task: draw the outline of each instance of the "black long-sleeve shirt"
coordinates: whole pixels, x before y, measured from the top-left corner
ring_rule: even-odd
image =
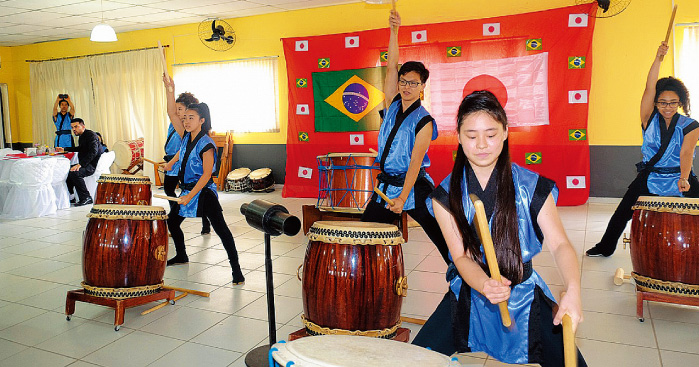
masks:
[[[78,159],[81,167],[87,167],[89,166],[95,168],[98,162],[102,152],[98,137],[93,131],[87,129],[78,137],[78,146],[71,148],[64,148],[65,151],[74,152],[78,152]]]

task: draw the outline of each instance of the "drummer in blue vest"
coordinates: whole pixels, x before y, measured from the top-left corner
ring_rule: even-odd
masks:
[[[55,102],[53,110],[53,119],[56,129],[56,135],[54,145],[56,147],[71,148],[75,146],[71,133],[72,133],[71,124],[75,112],[75,108],[70,98],[67,94],[59,94]]]
[[[695,148],[699,137],[698,122],[678,112],[680,106],[687,116],[690,112],[690,102],[688,90],[680,80],[673,77],[658,78],[661,63],[668,50],[668,46],[664,41],[659,47],[649,72],[641,102],[641,115],[643,142],[641,149],[643,160],[636,164],[638,173],[636,179],[631,183],[614,213],[602,238],[595,246],[586,251],[586,256],[610,256],[614,253],[618,241],[627,223],[633,216],[632,207],[638,198],[644,195],[686,197],[699,198],[699,182],[692,169]]]
[[[168,112],[170,123],[168,127],[167,137],[164,149],[165,153],[164,159],[167,163],[176,155],[180,148],[182,140],[182,136],[186,133],[183,123],[185,114],[184,113],[188,105],[200,102],[192,93],[187,92],[181,93],[175,100],[174,95],[174,82],[165,74],[163,78],[166,88]],[[179,163],[169,171],[166,171],[163,184],[163,188],[166,195],[174,197],[177,196],[175,192],[178,184]],[[201,234],[210,234],[210,223],[206,217],[202,217],[202,225]]]
[[[383,119],[378,137],[378,154],[377,158],[381,171],[378,176],[378,188],[393,201],[393,205],[389,205],[377,195],[373,195],[365,210],[361,221],[372,222],[391,223],[400,217],[402,211],[407,211],[410,216],[418,222],[435,245],[446,263],[450,263],[447,245],[437,222],[427,209],[425,202],[434,188],[433,180],[424,170],[431,165],[429,158],[426,154],[431,141],[436,139],[438,135],[436,121],[421,104],[420,98],[430,73],[421,62],[409,61],[398,68],[399,52],[397,37],[400,20],[399,14],[393,9],[389,19],[390,30],[387,70],[384,91],[387,103],[385,109],[380,112]]]
[[[185,112],[184,127],[186,131],[178,153],[165,166],[165,170],[171,170],[177,162],[181,162],[178,176],[181,192],[178,205],[173,206],[167,221],[168,225],[176,250],[176,255],[167,261],[167,265],[183,264],[189,261],[185,248],[184,237],[181,224],[186,217],[207,217],[217,235],[221,238],[223,246],[227,253],[232,270],[232,280],[234,285],[243,284],[245,279],[240,267],[233,236],[227,225],[218,199],[216,186],[211,177],[216,162],[216,147],[214,142],[208,134],[211,128],[211,122],[209,108],[205,103],[190,104]]]

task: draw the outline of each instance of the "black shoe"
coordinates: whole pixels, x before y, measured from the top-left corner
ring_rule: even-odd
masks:
[[[210,227],[206,226],[208,227],[202,227],[202,229],[200,233],[203,235],[210,234],[211,230]]]
[[[89,198],[83,199],[73,205],[77,207],[91,204],[93,204],[93,202],[92,198],[88,197]]]
[[[592,248],[586,251],[586,256],[591,257],[607,257],[611,256],[614,252],[614,248],[610,251],[603,249],[601,243],[598,243]]]
[[[233,279],[232,282],[233,285],[241,285],[245,283],[245,278],[239,266],[235,267],[234,267],[232,274]]]
[[[172,258],[167,261],[167,266],[183,264],[187,264],[189,261],[189,260],[187,255],[182,256],[180,255],[176,255],[176,256]]]
[[[73,198],[69,200],[70,204],[73,205],[77,204],[78,201],[77,198]]]

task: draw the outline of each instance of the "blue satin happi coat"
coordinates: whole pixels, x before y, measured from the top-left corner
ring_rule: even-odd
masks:
[[[482,351],[506,363],[529,363],[529,338],[528,331],[531,305],[534,298],[535,287],[539,286],[548,298],[555,301],[554,297],[544,281],[536,271],[532,271],[532,275],[521,283],[511,288],[511,295],[507,305],[514,326],[513,330],[503,327],[498,305],[493,305],[483,294],[471,289],[471,298],[469,324],[468,345],[472,352]],[[537,235],[531,218],[530,207],[539,178],[538,174],[512,163],[513,182],[516,188],[516,204],[520,245],[522,254],[522,262],[528,262],[542,250],[542,244]],[[474,219],[475,209],[470,199],[466,179],[462,183],[463,198],[462,202],[466,217],[471,224]],[[464,280],[458,274],[449,284],[450,290],[458,297]],[[448,193],[451,174],[439,185]],[[428,199],[426,203],[429,210],[434,215],[432,200]],[[558,190],[554,185],[551,193],[557,201]],[[489,225],[492,231],[492,216]],[[465,171],[463,177],[467,177]]]
[[[678,179],[680,178],[680,151],[686,134],[697,128],[699,124],[694,120],[678,113],[679,117],[673,131],[669,132],[672,136],[670,143],[662,157],[654,166],[655,168],[668,169],[676,168],[676,172],[650,172],[647,183],[647,186],[650,193],[662,196],[682,196],[677,186]],[[643,156],[643,162],[648,162],[658,151],[661,145],[661,132],[666,130],[665,120],[656,109],[653,114],[643,133],[643,143],[641,149]]]
[[[168,128],[167,139],[164,150],[166,156],[173,156],[178,153],[182,144],[182,139],[175,129],[171,122]],[[178,160],[170,171],[166,171],[165,175],[172,176],[178,176],[180,167],[182,162]]]
[[[67,113],[64,115],[59,112],[56,115],[56,120],[54,123],[57,132],[63,132],[55,137],[54,147],[60,147],[67,148],[74,147],[74,140],[73,142],[71,123],[72,119],[69,113]]]
[[[400,125],[393,141],[389,149],[388,155],[382,168],[388,175],[405,175],[409,167],[412,153],[416,139],[416,128],[419,122],[424,119],[431,119],[433,130],[431,140],[435,140],[438,136],[438,129],[436,123],[429,113],[421,104],[420,100],[416,100],[405,112],[407,115]],[[386,147],[387,140],[397,121],[397,116],[402,107],[402,101],[399,94],[385,112],[385,116],[381,125],[378,137],[378,155],[375,161],[379,163]],[[403,187],[387,185],[384,191],[389,198],[396,198],[401,194]],[[403,210],[410,210],[415,208],[414,187],[403,206]],[[430,160],[426,152],[420,167],[425,168],[430,167]],[[426,173],[426,178],[433,183],[430,176]],[[383,184],[379,187],[383,189]],[[378,197],[377,201],[382,200]]]
[[[216,150],[214,141],[203,130],[195,137],[194,141],[190,144],[190,133],[186,133],[182,139],[182,143],[179,150],[179,161],[182,162],[179,172],[180,185],[181,189],[180,197],[188,194],[192,190],[186,188],[187,184],[193,186],[200,179],[203,174],[203,153],[212,148],[214,152],[214,169],[216,160]],[[215,182],[211,181],[198,193],[194,197],[187,205],[180,204],[179,215],[183,217],[197,217],[199,198],[203,190],[209,189],[217,196],[217,188]]]

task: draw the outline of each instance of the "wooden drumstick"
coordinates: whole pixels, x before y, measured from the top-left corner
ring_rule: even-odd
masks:
[[[668,43],[673,27],[678,5],[676,3],[673,8],[673,9],[670,20],[666,34],[665,41],[663,42]],[[665,57],[663,55],[660,60],[662,61]]]
[[[476,226],[481,239],[490,273],[491,278],[497,281],[501,281],[501,275],[499,271],[496,254],[494,248],[493,242],[488,225],[488,222],[483,203],[476,195],[470,194],[469,196],[474,205]],[[507,301],[498,303],[503,325],[509,328],[512,324],[509,313]]]
[[[144,157],[143,160],[157,166],[161,164],[161,162],[157,162],[150,159]]]
[[[378,152],[372,148],[369,148],[369,151],[374,154],[378,154]]]
[[[575,339],[574,334],[572,328],[572,321],[571,317],[567,314],[565,314],[562,319],[563,334],[564,354],[565,367],[577,367],[577,353],[575,343]]]
[[[203,297],[210,297],[210,293],[208,292],[194,290],[183,288],[174,287],[165,285],[163,285],[163,289],[175,290],[176,291],[192,294]]]
[[[625,279],[630,279],[631,277],[630,275],[626,275],[623,273],[625,273],[623,268],[619,268],[615,270],[614,280],[614,284],[618,286],[622,285]]]
[[[164,50],[160,41],[158,40],[157,42],[161,57],[162,61],[162,65],[164,74],[167,76],[168,80],[172,80],[169,75],[167,68],[167,64],[164,53]],[[168,85],[168,92],[172,93],[173,91],[172,87]]]
[[[153,194],[153,197],[167,200],[177,202],[181,201],[180,200],[180,199],[176,197],[174,197],[163,195],[157,194]]]
[[[381,198],[389,204],[389,206],[393,206],[394,204],[395,203],[382,192],[377,188],[379,187],[374,187],[374,192],[378,194]]]
[[[141,311],[141,315],[145,315],[152,312],[164,307],[169,303],[172,302],[170,301],[165,301],[153,307],[142,312]],[[189,293],[184,293],[179,296],[175,297],[172,301],[173,302],[175,302],[187,296],[188,294]]]

